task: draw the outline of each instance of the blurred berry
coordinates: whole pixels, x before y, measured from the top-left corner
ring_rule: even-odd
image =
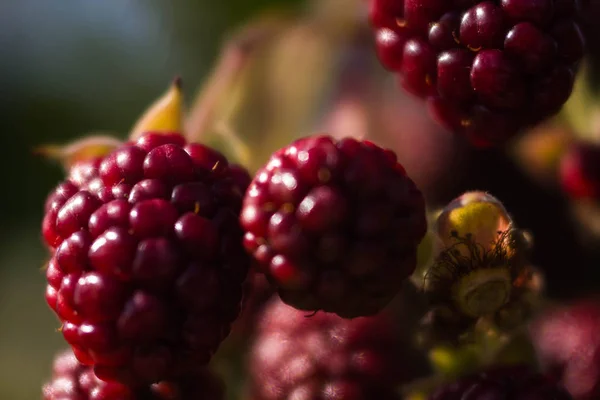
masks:
[[[540,361],[543,367],[550,372],[557,375],[575,400],[590,400],[600,398],[600,301],[596,299],[586,299],[567,306],[561,306],[542,315],[532,323],[530,333]]]
[[[338,141],[326,136],[316,136],[299,140],[275,153],[264,167],[258,171],[247,192],[241,216],[241,222],[246,231],[244,242],[247,250],[253,254],[257,266],[278,289],[279,295],[285,303],[302,310],[332,312],[347,318],[376,314],[396,295],[402,283],[415,269],[417,247],[427,229],[424,200],[422,195],[397,161],[394,153],[383,149],[370,142],[363,142],[348,138]]]
[[[560,179],[563,190],[571,197],[577,199],[583,199],[600,200],[600,146],[592,143],[577,143],[572,145],[562,158],[560,166]]]
[[[251,353],[249,369],[251,398],[257,400],[305,399],[309,400],[376,399],[400,399],[395,393],[395,386],[411,375],[411,365],[405,365],[402,361],[402,349],[398,348],[397,333],[388,315],[384,314],[373,317],[364,317],[348,320],[329,313],[319,312],[314,315],[308,315],[284,304],[275,297],[265,310],[259,326],[257,338]]]

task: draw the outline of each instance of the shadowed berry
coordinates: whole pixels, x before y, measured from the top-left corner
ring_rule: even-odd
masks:
[[[349,320],[341,318],[336,315],[321,312],[311,316],[288,306],[275,297],[268,303],[259,319],[256,340],[251,351],[249,369],[251,398],[258,400],[301,399],[329,399],[333,400],[352,399],[361,400],[374,399],[393,400],[401,398],[395,391],[396,385],[407,379],[401,363],[397,359],[402,351],[394,325],[386,314]]]
[[[543,368],[556,375],[571,394],[575,400],[590,400],[600,398],[600,339],[598,335],[600,328],[600,303],[597,298],[589,298],[545,312],[530,325],[530,332],[540,362]]]
[[[481,372],[475,375],[464,377],[458,381],[437,389],[430,395],[429,400],[494,400],[498,399],[525,400],[569,400],[573,399],[566,390],[548,378],[533,371],[527,366],[497,368]]]
[[[178,378],[209,361],[240,311],[242,288],[250,260],[242,245],[243,233],[238,221],[242,198],[251,178],[240,166],[230,166],[221,154],[200,144],[187,144],[181,135],[148,133],[133,143],[126,144],[91,164],[76,164],[74,178],[61,183],[47,199],[43,227],[44,238],[53,251],[47,274],[46,300],[63,324],[63,334],[80,361],[90,365],[102,379],[140,384]],[[204,325],[191,328],[192,321],[205,321]]]
[[[192,376],[176,382],[161,382],[157,384],[133,387],[114,382],[105,382],[97,378],[92,368],[80,364],[74,354],[70,351],[65,351],[58,354],[54,359],[52,379],[42,387],[42,400],[194,400],[198,399],[207,400],[223,400],[225,391],[223,382],[211,372],[205,369],[198,371]]]
[[[562,188],[573,198],[584,198],[596,200],[600,199],[600,146],[593,144],[580,143],[572,146],[563,157],[560,166],[560,176]]]
[[[580,10],[578,14],[578,21],[584,35],[586,44],[587,56],[590,62],[593,71],[597,71],[600,64],[600,27],[597,22],[600,15],[600,2],[593,0],[580,0]],[[596,77],[594,83],[597,89],[598,80]]]
[[[299,309],[308,310],[325,310],[347,318],[374,314],[381,310],[398,291],[402,283],[414,270],[416,247],[425,234],[426,226],[423,197],[393,154],[369,142],[360,142],[350,138],[336,141],[326,136],[317,136],[299,140],[274,154],[266,165],[257,174],[246,194],[240,220],[246,231],[244,242],[246,249],[254,255],[257,267],[276,285],[283,301]]]
[[[405,90],[427,101],[432,116],[446,128],[465,137],[478,147],[502,144],[519,132],[557,113],[569,97],[573,88],[574,77],[584,53],[584,39],[576,21],[576,0],[445,0],[371,0],[370,21],[375,34],[375,44],[378,56],[384,66],[398,75],[399,81]],[[489,120],[482,124],[480,109],[485,109]]]

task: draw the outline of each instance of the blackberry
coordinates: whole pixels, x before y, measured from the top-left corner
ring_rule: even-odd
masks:
[[[305,399],[309,400],[376,399],[395,400],[400,398],[394,392],[394,386],[402,380],[400,357],[394,326],[385,314],[348,320],[334,314],[320,313],[310,316],[285,304],[275,297],[266,307],[259,323],[257,337],[251,352],[249,369],[251,399],[257,400]]]
[[[563,157],[560,164],[560,179],[563,190],[571,197],[577,199],[581,199],[600,200],[600,146],[596,144],[576,143],[569,149]]]
[[[570,96],[578,66],[584,54],[584,42],[582,34],[576,22],[576,0],[475,0],[471,1],[427,0],[371,0],[370,20],[374,30],[377,51],[383,66],[397,74],[404,89],[425,100],[434,118],[447,128],[466,137],[478,146],[501,144],[521,130],[557,113]]]
[[[316,136],[298,140],[273,154],[268,163],[258,171],[245,196],[240,222],[246,231],[244,242],[248,251],[254,255],[257,267],[277,288],[282,301],[294,307],[303,310],[332,312],[347,318],[376,314],[395,296],[403,282],[415,269],[417,246],[426,233],[426,216],[423,196],[398,162],[394,153],[383,149],[370,142],[362,142],[349,138],[337,141],[327,136]]]
[[[97,378],[92,368],[79,363],[72,352],[68,350],[58,354],[54,359],[52,380],[42,387],[43,400],[200,400],[224,400],[224,387],[223,382],[208,370],[199,371],[193,377],[179,383],[163,382],[149,386],[131,387],[115,382],[104,382]]]
[[[548,378],[533,371],[528,366],[513,366],[509,367],[496,368],[463,378],[458,381],[437,389],[429,398],[429,400],[493,400],[497,399],[526,400],[572,400],[571,396],[561,387]]]
[[[66,181],[57,186],[46,202],[43,232],[47,245],[53,250],[47,271],[46,300],[62,322],[62,333],[81,363],[94,367],[96,373],[102,380],[145,383],[177,378],[199,365],[206,364],[221,342],[229,333],[231,324],[239,314],[243,286],[250,260],[242,245],[243,232],[238,222],[243,195],[251,179],[242,167],[229,164],[222,154],[201,144],[189,143],[180,134],[149,132],[101,157],[74,164]]]
[[[569,305],[559,307],[543,314],[532,323],[530,329],[531,336],[541,365],[550,373],[555,374],[561,379],[562,383],[576,400],[590,400],[600,398],[600,335],[600,301],[595,297],[581,300]]]

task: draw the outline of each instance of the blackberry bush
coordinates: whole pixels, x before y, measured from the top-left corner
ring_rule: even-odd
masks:
[[[163,128],[166,116],[178,113],[179,87],[176,83],[166,97],[168,108],[147,114],[135,129],[130,141],[108,151],[86,140],[75,147],[77,155],[65,180],[51,193],[46,203],[42,233],[52,253],[46,273],[48,282],[46,300],[62,322],[61,332],[81,363],[93,367],[98,377],[104,380],[128,383],[149,383],[186,376],[209,361],[240,312],[243,283],[250,263],[242,245],[243,234],[238,221],[243,194],[251,179],[242,167],[231,165],[221,153],[202,144],[190,143],[179,132],[157,131],[153,127]]]
[[[207,370],[200,371],[192,378],[177,383],[165,382],[133,388],[114,382],[105,382],[98,379],[94,373],[91,367],[80,364],[72,352],[69,350],[58,353],[54,360],[52,379],[42,387],[43,400],[200,400],[224,400],[224,387],[222,381]]]
[[[426,232],[426,218],[423,197],[397,160],[395,154],[368,142],[362,142],[349,138],[337,141],[327,136],[316,136],[298,140],[273,154],[268,163],[258,171],[245,196],[241,219],[245,232],[244,243],[247,249],[254,257],[257,266],[278,289],[280,296],[285,303],[302,310],[332,312],[347,318],[376,314],[396,295],[402,283],[415,269],[417,246]]]
[[[225,385],[206,368],[209,362],[227,378],[229,397],[257,400],[334,400],[338,399],[431,400],[590,400],[598,397],[597,300],[551,310],[535,320],[534,314],[545,304],[543,267],[531,252],[534,236],[516,225],[515,220],[532,222],[516,212],[514,219],[500,200],[487,193],[486,171],[475,171],[469,182],[455,169],[446,171],[448,182],[436,182],[445,165],[477,170],[478,163],[449,162],[478,152],[476,147],[500,144],[557,112],[569,97],[585,46],[576,21],[584,21],[588,37],[594,28],[574,0],[318,0],[313,17],[289,28],[268,18],[269,29],[244,29],[234,49],[226,48],[219,66],[183,127],[180,81],[142,116],[125,142],[109,137],[92,136],[63,147],[44,147],[43,152],[58,157],[66,167],[66,178],[47,196],[41,230],[48,250],[46,301],[61,321],[60,331],[72,349],[56,357],[52,380],[43,386],[44,400],[222,400]],[[554,143],[535,144],[539,165],[557,167],[544,169],[547,188],[556,177],[569,198],[564,204],[598,231],[600,186],[593,123],[585,141],[561,135]],[[436,119],[477,146],[468,149],[451,137],[413,141],[428,135],[413,119],[405,120],[393,111],[409,97],[370,96],[378,81],[364,52],[371,40],[371,27],[359,23],[352,7],[369,3],[378,56],[408,92],[424,99]],[[531,194],[508,161],[490,151],[473,158],[491,156],[510,189],[501,194],[507,205],[539,204],[543,227],[567,242],[567,232],[546,197],[523,200]],[[319,131],[332,132],[298,139],[284,132],[293,132],[322,87],[304,88],[333,71],[337,77],[328,88],[332,107],[319,117]],[[245,90],[262,86],[236,77],[261,36],[274,47],[258,52],[269,60],[251,64],[277,89],[263,98],[245,95]],[[207,144],[195,143],[202,132],[219,135],[242,164],[260,167],[253,176]],[[291,53],[299,53],[320,70],[288,85]],[[230,120],[249,121],[265,111],[277,117],[263,127],[245,126],[248,148],[235,133]],[[573,125],[575,109],[591,105],[591,94],[580,85],[564,116]],[[414,132],[400,139],[385,137],[404,129]],[[403,149],[389,150],[370,141],[379,140]],[[428,156],[437,169],[421,166]],[[240,112],[245,97],[254,103]],[[589,241],[596,247],[600,233]],[[273,105],[275,97],[287,106]],[[537,372],[536,356],[544,373]]]
[[[429,0],[371,0],[370,20],[375,33],[377,51],[383,65],[398,75],[401,85],[409,92],[426,100],[433,117],[447,128],[466,137],[476,145],[484,146],[503,143],[519,131],[557,113],[571,94],[578,65],[584,54],[584,40],[576,21],[576,0],[517,0],[455,1]]]

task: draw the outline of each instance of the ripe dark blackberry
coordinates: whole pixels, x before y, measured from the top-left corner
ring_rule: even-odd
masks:
[[[560,175],[561,185],[564,191],[573,198],[578,199],[583,199],[600,200],[600,145],[589,143],[578,143],[573,145],[562,158],[560,166]]]
[[[155,382],[184,375],[195,366],[207,363],[221,342],[229,334],[231,324],[239,314],[242,291],[250,260],[242,245],[243,232],[238,223],[243,195],[251,179],[241,167],[230,165],[223,155],[201,144],[189,143],[179,134],[146,133],[135,141],[123,145],[104,157],[75,164],[66,180],[55,189],[46,202],[43,231],[46,242],[53,250],[47,271],[47,302],[63,322],[62,333],[82,364],[93,366],[100,379],[127,382]]]
[[[97,378],[92,368],[79,363],[70,350],[59,353],[54,360],[52,380],[42,387],[43,400],[200,400],[223,400],[225,391],[223,382],[208,370],[199,371],[193,377],[178,383],[166,382],[133,388],[116,382],[104,382]]]
[[[275,297],[266,307],[259,323],[257,337],[251,352],[249,369],[250,377],[250,398],[257,400],[304,399],[311,400],[338,400],[347,399],[360,400],[375,399],[390,400],[399,399],[393,390],[411,370],[402,371],[401,355],[394,325],[385,314],[348,320],[334,314],[320,313],[311,316],[286,305]]]
[[[576,71],[584,52],[583,37],[576,23],[576,0],[371,0],[370,20],[375,33],[377,51],[383,66],[398,74],[402,87],[413,94],[426,100],[433,117],[447,128],[468,138],[476,145],[485,146],[504,142],[523,128],[533,125],[558,112],[571,94]]]
[[[600,398],[600,300],[596,298],[587,298],[566,306],[562,306],[543,314],[533,322],[530,328],[531,337],[542,367],[560,378],[564,386],[576,400],[594,400]]]
[[[258,173],[247,191],[240,220],[247,233],[244,239],[247,250],[253,254],[258,267],[277,287],[280,296],[285,303],[302,310],[333,312],[347,318],[376,314],[387,304],[398,291],[404,279],[412,273],[416,265],[416,248],[426,232],[426,217],[423,197],[391,151],[382,149],[370,142],[361,142],[350,138],[336,141],[327,136],[316,136],[298,140],[287,147],[277,151]]]
[[[496,368],[463,378],[458,381],[437,389],[429,398],[429,400],[498,400],[504,399],[517,400],[572,400],[571,396],[561,387],[548,378],[533,371],[527,366],[513,366],[509,367]]]

